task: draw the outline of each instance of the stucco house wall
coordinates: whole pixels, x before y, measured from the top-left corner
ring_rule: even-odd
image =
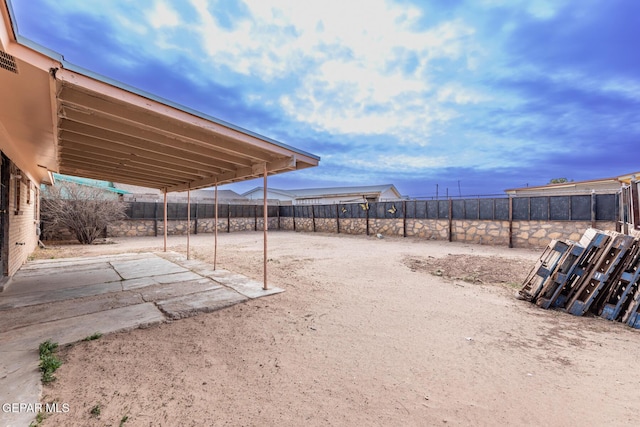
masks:
[[[12,276],[27,260],[29,255],[34,251],[37,246],[39,238],[38,234],[40,193],[37,186],[19,169],[10,161],[9,165],[2,165],[9,168],[8,205],[5,215],[6,228],[8,236],[3,240],[7,247],[4,247],[2,256],[6,258],[4,275]]]

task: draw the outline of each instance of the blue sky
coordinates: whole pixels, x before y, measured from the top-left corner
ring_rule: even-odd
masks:
[[[101,0],[11,0],[21,35],[60,53],[71,63],[320,156],[320,167],[271,177],[269,185],[281,189],[394,183],[402,194],[418,197],[434,196],[438,185],[440,195],[500,194],[507,188],[545,184],[557,176],[580,181],[640,171],[640,0],[334,0],[312,1],[278,0]],[[241,192],[262,184],[260,180],[225,187]]]

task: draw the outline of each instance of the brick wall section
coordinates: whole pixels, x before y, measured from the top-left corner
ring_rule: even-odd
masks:
[[[590,221],[513,221],[512,230],[512,245],[518,248],[545,248],[552,239],[578,241],[586,229],[592,225]],[[403,236],[406,227],[406,237],[446,241],[449,237],[449,219],[406,219],[406,226],[401,219],[369,219],[369,235],[381,234],[385,236]],[[451,241],[496,246],[509,246],[509,221],[452,220]],[[126,220],[114,223],[108,227],[108,237],[154,236],[156,226],[153,220]],[[339,219],[339,232],[343,234],[365,234],[367,228],[366,219],[348,219]],[[253,231],[256,227],[256,220],[252,218],[231,218],[230,231]],[[315,232],[338,233],[336,218],[315,218]],[[278,218],[269,218],[269,230],[294,230],[294,218],[281,217],[278,224]],[[168,224],[168,235],[186,235],[187,221],[178,221],[170,220]],[[295,230],[301,232],[314,232],[314,218],[295,218]],[[198,219],[198,233],[213,233],[214,219]],[[597,222],[596,227],[605,230],[616,230],[616,222]],[[218,232],[227,232],[227,219],[218,219]],[[163,236],[163,221],[157,221],[158,236]],[[257,218],[257,230],[262,231],[263,218]],[[69,238],[68,234],[60,233],[59,238]],[[191,233],[194,233],[195,221],[191,222]]]
[[[6,217],[9,222],[8,253],[8,269],[7,274],[11,277],[27,260],[29,255],[36,249],[39,238],[36,232],[39,222],[39,218],[34,213],[39,202],[39,192],[33,183],[29,184],[25,177],[21,181],[14,178],[10,180],[9,191],[9,209]],[[20,197],[19,210],[16,204],[16,190],[20,191]],[[20,183],[16,187],[16,182]]]

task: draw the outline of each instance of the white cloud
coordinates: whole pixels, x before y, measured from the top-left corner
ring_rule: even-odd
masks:
[[[153,9],[147,12],[147,19],[152,27],[156,29],[164,27],[174,27],[180,25],[180,21],[179,14],[167,4],[163,1],[157,1],[155,4]]]
[[[440,102],[449,102],[462,105],[467,104],[476,104],[482,102],[488,101],[492,98],[482,94],[475,89],[468,87],[463,87],[462,85],[455,83],[449,83],[442,87],[437,92],[436,99]]]
[[[551,19],[555,17],[560,9],[564,7],[567,3],[567,0],[481,0],[480,4],[485,7],[491,8],[498,7],[507,7],[526,10],[530,15],[538,19],[543,20]]]
[[[340,133],[382,134],[390,132],[403,143],[426,144],[432,123],[448,121],[457,115],[454,111],[436,106],[437,99],[427,100],[434,87],[429,78],[431,63],[436,60],[463,60],[470,69],[477,66],[479,50],[471,45],[472,29],[459,20],[448,21],[424,30],[416,30],[416,24],[422,12],[415,7],[398,5],[382,0],[370,0],[364,8],[361,3],[330,0],[319,2],[303,2],[287,0],[245,0],[252,17],[237,19],[230,30],[219,26],[206,0],[190,0],[201,20],[194,25],[212,67],[219,70],[225,67],[236,73],[262,80],[267,87],[275,80],[291,78],[289,92],[277,96],[281,107],[289,116],[318,130]],[[455,99],[460,102],[474,102],[477,96],[457,94]]]

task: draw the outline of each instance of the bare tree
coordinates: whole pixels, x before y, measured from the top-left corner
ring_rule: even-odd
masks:
[[[44,190],[41,205],[41,217],[47,230],[56,230],[64,227],[70,230],[82,244],[91,244],[103,231],[110,222],[125,218],[125,203],[117,199],[117,195],[108,192],[102,189],[68,182],[64,182],[48,187]]]

